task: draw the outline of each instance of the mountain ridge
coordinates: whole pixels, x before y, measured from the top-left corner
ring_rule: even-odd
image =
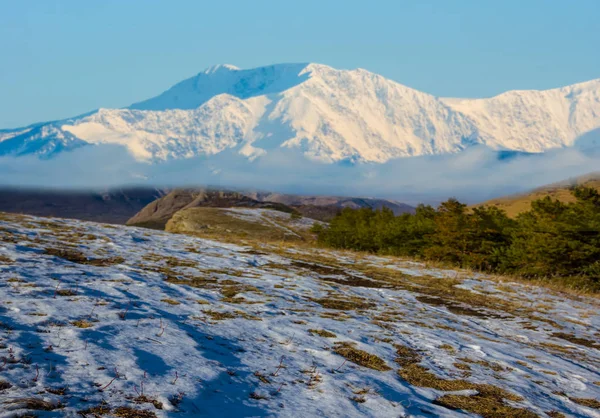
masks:
[[[275,64],[246,70],[229,65],[214,66],[176,84],[161,94],[120,109],[100,109],[69,119],[32,125],[18,129],[0,131],[0,156],[35,155],[44,159],[87,145],[115,144],[124,147],[137,160],[152,163],[214,155],[229,149],[252,160],[264,155],[274,148],[295,149],[309,159],[326,163],[352,162],[379,163],[403,157],[457,153],[476,144],[482,144],[495,150],[539,153],[551,149],[573,146],[578,137],[600,127],[600,79],[548,90],[514,90],[489,98],[476,99],[442,98],[416,90],[363,69],[339,70],[321,64]]]

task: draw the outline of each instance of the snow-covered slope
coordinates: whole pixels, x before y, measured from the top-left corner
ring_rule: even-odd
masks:
[[[228,149],[253,159],[279,147],[296,149],[310,159],[326,162],[352,161],[383,162],[400,157],[453,153],[477,143],[499,150],[535,152],[572,145],[579,136],[600,127],[600,80],[544,91],[511,91],[489,99],[443,99],[418,91],[364,70],[339,70],[320,64],[281,64],[244,71],[229,65],[216,66],[180,83],[158,96],[135,104],[126,109],[102,109],[77,118],[9,131],[0,131],[0,155],[34,154],[48,156],[86,144],[120,144],[139,160],[155,162],[216,154]]]
[[[397,259],[267,244],[254,248],[136,228],[121,228],[84,222],[0,214],[0,418],[28,416],[50,417],[101,416],[158,418],[179,416],[266,417],[474,417],[477,412],[489,417],[598,417],[600,389],[600,319],[597,299],[570,296],[462,271],[441,270]]]

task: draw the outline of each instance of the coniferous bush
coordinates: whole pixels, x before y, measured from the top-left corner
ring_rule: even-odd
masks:
[[[456,199],[450,199],[444,202],[436,209],[427,205],[419,205],[414,214],[403,214],[395,216],[389,208],[374,210],[368,208],[354,209],[346,208],[334,218],[327,227],[320,226],[315,229],[319,243],[325,246],[399,256],[407,256],[490,272],[514,274],[529,278],[560,278],[579,287],[600,290],[600,193],[593,188],[577,187],[572,190],[576,202],[565,203],[546,197],[533,202],[530,210],[521,214],[515,219],[510,219],[505,212],[495,207],[479,207],[471,209]]]

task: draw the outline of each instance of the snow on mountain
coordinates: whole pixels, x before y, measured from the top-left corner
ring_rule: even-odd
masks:
[[[581,135],[600,127],[600,79],[546,91],[510,91],[489,99],[440,99],[456,111],[464,115],[477,126],[480,141],[492,147],[529,152],[542,152],[550,148],[569,146]]]
[[[541,152],[558,147],[571,146],[579,136],[600,127],[600,80],[544,91],[511,91],[489,99],[452,99],[440,98],[418,91],[364,70],[339,70],[320,64],[281,64],[247,70],[228,65],[215,66],[177,84],[158,96],[123,109],[104,109],[76,118],[10,131],[0,131],[0,155],[36,154],[44,157],[87,144],[116,144],[124,146],[137,160],[152,162],[213,155],[228,149],[252,159],[279,147],[297,149],[310,159],[325,162],[356,161],[381,163],[400,157],[454,153],[478,143],[494,149],[527,152]]]

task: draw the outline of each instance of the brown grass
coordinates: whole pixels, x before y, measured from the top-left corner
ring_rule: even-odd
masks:
[[[503,402],[504,394],[501,389],[491,386],[489,390],[480,388],[478,394],[469,396],[463,395],[445,395],[435,400],[434,403],[453,410],[460,410],[480,415],[484,418],[536,418],[539,416],[531,411],[506,404]]]
[[[67,297],[70,296],[75,296],[77,293],[74,291],[70,289],[60,289],[55,293],[59,296]]]
[[[72,324],[73,325],[79,328],[89,328],[93,327],[93,323],[89,321],[85,320],[77,320],[71,322]]]
[[[114,410],[113,413],[114,416],[122,418],[155,418],[158,416],[154,412],[146,410],[132,408],[123,406],[124,407],[119,407]]]
[[[570,400],[580,405],[595,409],[600,409],[600,401],[596,399],[588,398],[581,398],[569,397]]]
[[[572,183],[568,181],[546,186],[535,190],[529,193],[513,195],[490,200],[475,206],[494,206],[506,211],[509,217],[515,217],[519,214],[531,209],[531,203],[535,200],[549,196],[553,199],[556,199],[564,203],[576,202],[576,198],[572,194],[569,189]],[[577,184],[600,189],[600,180],[597,179],[597,173],[592,175],[582,176],[572,181]]]
[[[316,334],[322,337],[329,338],[334,338],[338,337],[333,333],[323,329],[309,329],[308,332],[312,335]]]
[[[96,259],[89,258],[84,254],[79,251],[72,249],[46,248],[45,251],[46,254],[58,257],[74,263],[87,265],[100,266],[109,266],[118,264],[122,264],[125,260],[121,257],[103,258],[94,258]]]
[[[571,343],[591,348],[595,348],[600,347],[600,344],[595,341],[590,340],[583,338],[577,337],[574,335],[560,332],[556,332],[550,335],[554,336],[553,337],[562,339]]]
[[[237,216],[221,208],[199,207],[183,209],[175,213],[165,226],[165,230],[169,232],[180,233],[216,239],[228,242],[239,242],[239,240],[253,240],[259,242],[269,241],[274,242],[282,241],[299,242],[307,240],[313,240],[312,235],[294,228],[286,224],[281,228],[269,223],[262,223],[236,217]],[[280,221],[274,221],[277,225]]]
[[[10,400],[4,402],[4,404],[15,406],[21,409],[25,409],[47,411],[51,411],[64,407],[60,402],[56,403],[49,402],[39,398],[29,397],[31,398],[18,398]]]
[[[395,362],[404,367],[413,364],[419,363],[421,360],[421,355],[415,350],[407,346],[397,344],[394,346],[396,349],[397,358],[396,356]]]
[[[172,299],[164,298],[166,299],[161,299],[161,303],[162,302],[172,305],[180,305],[180,302],[177,301]]]
[[[241,296],[237,294],[251,292],[262,294],[260,290],[254,286],[228,279],[225,280],[221,280],[218,284],[222,286],[220,290],[223,297],[222,301],[228,303],[249,303],[246,299]]]
[[[1,380],[3,381],[0,381],[0,391],[8,389],[10,389],[12,386],[13,385],[6,381]]]
[[[209,316],[213,320],[221,321],[222,320],[232,319],[239,318],[243,318],[249,320],[254,320],[261,321],[262,319],[242,311],[237,310],[232,312],[227,312],[229,311],[222,312],[211,310],[206,310],[202,312]]]
[[[375,355],[359,349],[355,348],[352,343],[344,342],[340,342],[335,344],[333,351],[337,354],[352,362],[361,366],[380,371],[387,371],[392,369],[384,362],[386,361]]]
[[[111,408],[109,407],[105,404],[102,404],[97,406],[78,411],[78,414],[84,416],[90,415],[94,417],[99,416],[101,416],[107,414],[111,412]]]
[[[145,395],[141,395],[133,399],[134,402],[138,404],[148,403],[153,405],[156,409],[161,410],[163,409],[163,405],[162,402],[158,401],[157,399],[151,398]]]
[[[363,298],[354,296],[350,297],[343,298],[345,299],[328,297],[317,299],[310,299],[314,302],[318,303],[324,308],[328,309],[345,311],[369,309],[375,307],[375,304]]]
[[[534,418],[538,416],[530,411],[505,404],[504,399],[516,402],[521,401],[521,397],[493,385],[473,383],[462,379],[443,379],[436,376],[424,367],[413,363],[402,367],[397,373],[412,386],[427,387],[442,391],[452,391],[473,390],[477,391],[477,395],[445,395],[435,400],[434,403],[455,410],[461,410],[481,415],[485,418],[502,418],[506,417],[517,418]]]
[[[48,387],[47,386],[46,391],[50,393],[56,395],[63,396],[68,392],[68,388],[67,386],[64,386],[60,387],[55,387],[57,388]]]

